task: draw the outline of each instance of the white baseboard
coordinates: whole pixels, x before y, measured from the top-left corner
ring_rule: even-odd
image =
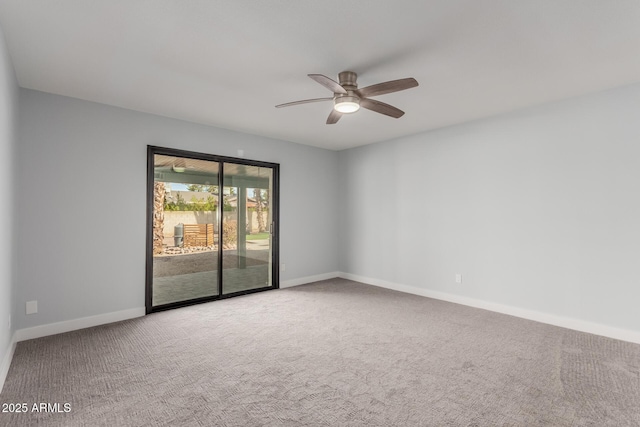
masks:
[[[16,334],[14,333],[10,342],[9,346],[6,350],[6,352],[0,363],[0,393],[1,393],[8,373],[15,350],[17,341],[16,340]]]
[[[71,331],[120,321],[138,317],[144,316],[146,312],[145,308],[143,307],[102,314],[65,321],[48,324],[17,330],[15,334],[15,341],[18,342]]]
[[[640,344],[640,332],[632,330],[623,329],[577,319],[495,303],[457,295],[420,288],[352,274],[340,272],[339,277],[367,284],[407,293],[445,301],[482,309],[561,327],[574,330]]]
[[[318,281],[326,280],[334,278],[339,277],[340,272],[328,272],[330,273],[319,274],[321,275],[308,276],[300,278],[284,281],[280,283],[280,288],[287,288],[304,284],[306,284]]]

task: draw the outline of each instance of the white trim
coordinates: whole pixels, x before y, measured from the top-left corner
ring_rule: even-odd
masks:
[[[17,342],[63,333],[86,328],[120,321],[138,317],[144,316],[146,312],[145,308],[130,309],[70,320],[21,329],[16,331],[15,336]]]
[[[287,280],[280,283],[280,288],[287,288],[304,284],[312,283],[313,282],[331,279],[338,277],[341,273],[335,271],[333,272],[325,273],[317,275],[304,277],[295,279]]]
[[[347,273],[340,272],[339,277],[367,284],[407,293],[464,305],[535,321],[574,330],[640,344],[640,331],[628,330],[573,318],[560,316],[552,314],[505,305],[463,296],[430,290]]]
[[[0,393],[1,393],[8,373],[15,350],[17,342],[16,339],[16,334],[14,333],[9,344],[9,346],[0,365]]]

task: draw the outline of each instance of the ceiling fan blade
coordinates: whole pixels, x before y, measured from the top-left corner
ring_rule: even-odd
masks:
[[[342,114],[334,109],[332,109],[327,119],[326,124],[333,124],[337,123],[340,118],[341,118]]]
[[[373,85],[360,89],[355,92],[361,97],[365,97],[376,96],[384,94],[391,93],[404,90],[418,86],[418,82],[413,78],[406,78],[397,80],[389,81]]]
[[[329,101],[333,100],[333,98],[319,98],[315,99],[310,99],[297,101],[281,104],[274,106],[277,108],[287,107],[290,106],[316,102]]]
[[[388,104],[371,99],[364,98],[360,100],[360,106],[375,112],[389,116],[394,118],[398,118],[404,115],[404,112],[401,110]]]
[[[347,91],[338,83],[326,76],[319,74],[308,74],[308,76],[314,80],[328,89],[335,93],[343,94],[347,94]]]

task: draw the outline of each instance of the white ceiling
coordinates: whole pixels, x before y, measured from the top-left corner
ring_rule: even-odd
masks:
[[[0,17],[20,86],[230,129],[336,150],[386,140],[551,101],[640,81],[640,0],[431,0],[321,0],[220,1],[203,0],[0,0]],[[301,99],[331,96],[330,92],[305,75],[316,72],[334,78],[343,69],[358,72],[360,87],[393,79],[415,77],[420,87],[376,98],[406,111],[402,118],[394,119],[366,110],[342,118],[337,125],[325,125],[332,103],[318,103],[278,109],[273,105]]]

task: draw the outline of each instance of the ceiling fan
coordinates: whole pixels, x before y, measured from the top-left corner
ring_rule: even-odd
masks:
[[[381,95],[400,91],[418,86],[418,82],[413,78],[407,78],[385,82],[358,89],[357,84],[357,73],[350,71],[343,71],[338,74],[339,83],[321,74],[309,74],[308,76],[334,93],[333,97],[320,98],[303,100],[276,105],[277,108],[309,103],[327,101],[334,101],[334,106],[325,123],[330,124],[336,124],[343,114],[356,112],[362,107],[394,118],[398,118],[404,115],[404,111],[385,103],[372,99],[368,97]]]

